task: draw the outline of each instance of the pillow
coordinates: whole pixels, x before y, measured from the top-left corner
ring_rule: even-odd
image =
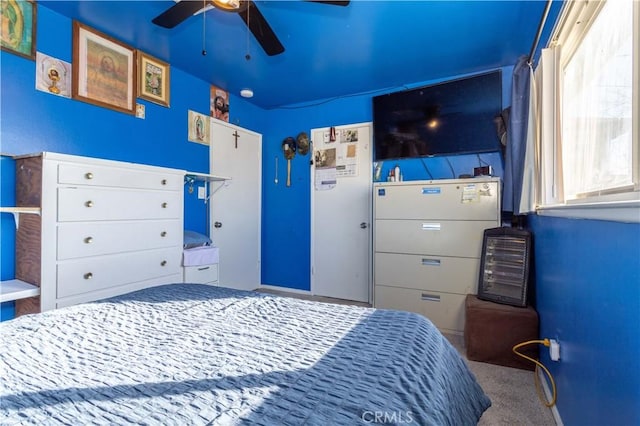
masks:
[[[188,230],[184,230],[184,235],[183,248],[186,249],[204,246],[208,246],[212,244],[212,240],[207,236],[197,232]]]

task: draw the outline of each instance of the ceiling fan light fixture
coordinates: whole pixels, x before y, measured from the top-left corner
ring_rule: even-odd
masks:
[[[211,0],[213,4],[215,7],[220,9],[226,11],[236,12],[240,10],[241,6],[241,0]]]

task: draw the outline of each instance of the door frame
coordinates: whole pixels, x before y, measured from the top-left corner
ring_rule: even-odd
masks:
[[[361,172],[370,174],[368,185],[368,210],[367,214],[368,228],[368,263],[367,267],[368,275],[368,282],[367,286],[368,294],[368,303],[373,306],[373,210],[373,178],[372,174],[373,166],[373,122],[361,122],[357,123],[335,126],[333,126],[336,130],[345,129],[350,129],[356,127],[369,127],[370,143],[368,164],[367,171],[363,170]],[[315,259],[316,254],[314,222],[315,218],[315,162],[310,165],[310,247],[310,291],[312,295],[316,295],[316,285],[314,277]],[[313,138],[314,132],[321,131],[329,131],[331,127],[311,128],[309,135],[312,139],[311,150],[312,159],[314,149]]]

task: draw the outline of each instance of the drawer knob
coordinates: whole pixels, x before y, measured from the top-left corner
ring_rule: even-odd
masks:
[[[85,174],[85,178],[88,180],[89,180],[93,179],[94,175],[92,174],[94,173],[88,172]]]
[[[167,202],[163,202],[161,206],[163,207],[161,208],[166,208],[168,207],[168,203]]]
[[[84,278],[85,280],[89,280],[93,278],[93,274],[89,272],[84,274]]]
[[[89,208],[93,207],[94,204],[93,201],[89,200],[85,202],[85,206]]]
[[[84,239],[84,242],[87,244],[91,244],[93,242],[93,238],[89,236]]]
[[[167,233],[166,231],[163,231],[160,233],[161,237],[166,237]]]
[[[210,267],[208,266],[204,267],[197,268],[198,271],[202,271],[210,269]]]
[[[167,181],[166,179],[162,179],[161,184],[163,185],[167,185]]]
[[[160,262],[161,266],[166,266],[167,262],[168,261],[164,260]]]

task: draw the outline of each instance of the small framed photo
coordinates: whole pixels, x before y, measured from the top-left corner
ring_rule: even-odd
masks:
[[[170,65],[139,50],[137,51],[138,60],[138,97],[169,108],[170,90]]]
[[[77,21],[73,21],[73,52],[72,75],[72,97],[79,100],[130,114],[135,114],[136,104],[136,50],[119,41],[85,25]]]
[[[0,32],[0,45],[1,49],[35,61],[36,49],[36,27],[37,5],[33,0],[28,0],[6,1],[2,0],[0,8],[0,17],[2,21],[2,29]]]

